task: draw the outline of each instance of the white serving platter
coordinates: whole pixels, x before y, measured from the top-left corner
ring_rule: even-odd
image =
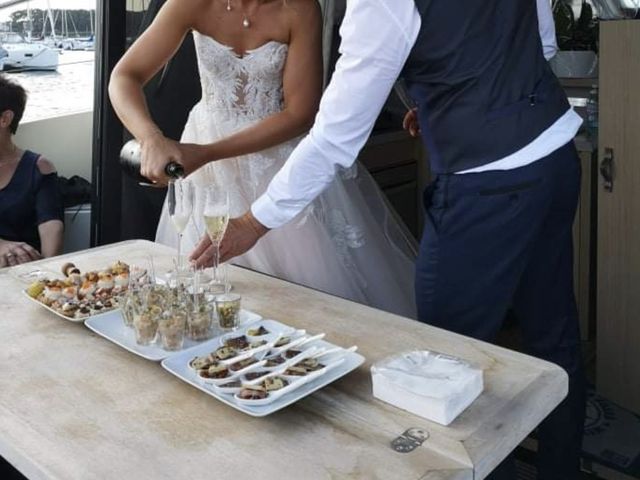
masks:
[[[215,386],[202,382],[195,371],[189,366],[189,362],[195,357],[209,354],[219,346],[221,337],[218,337],[192,348],[170,356],[162,361],[163,368],[185,382],[231,407],[253,417],[264,417],[282,409],[326,386],[356,369],[365,362],[365,357],[354,352],[347,352],[337,366],[328,370],[325,374],[321,375],[276,399],[267,405],[248,405],[237,401],[232,393],[222,393]],[[265,325],[270,332],[277,333],[283,331],[292,331],[291,327],[273,320],[263,320],[253,325]],[[312,344],[318,348],[335,349],[335,345],[323,340],[317,340]],[[240,328],[235,334],[240,335],[247,329]]]
[[[115,310],[110,312],[89,318],[85,320],[85,325],[94,332],[128,351],[148,360],[158,362],[170,356],[179,354],[194,347],[198,348],[203,343],[192,341],[185,338],[183,350],[177,351],[169,351],[162,349],[159,344],[154,344],[147,346],[137,345],[135,337],[135,333],[133,329],[126,326],[123,319],[121,310]],[[261,320],[260,315],[246,310],[241,310],[240,315],[240,328],[244,327]]]
[[[74,323],[82,323],[89,319],[97,318],[117,312],[119,313],[119,309],[113,309],[105,312],[92,315],[88,317],[80,318],[74,318],[68,317],[64,315],[29,295],[26,290],[22,290],[23,295],[27,298],[32,302],[41,307],[49,311],[59,317],[67,321]]]

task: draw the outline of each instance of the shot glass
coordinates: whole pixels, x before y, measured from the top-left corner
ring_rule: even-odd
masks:
[[[213,335],[214,303],[204,301],[203,302],[194,304],[192,306],[189,310],[189,314],[187,320],[187,335],[189,339],[196,341],[201,341],[210,339]]]
[[[133,327],[134,319],[136,315],[141,313],[145,305],[142,290],[141,288],[130,288],[121,300],[121,306],[124,322],[127,327]]]
[[[215,302],[216,308],[216,312],[220,328],[227,331],[237,329],[239,326],[239,321],[241,305],[241,299],[240,295],[227,293],[216,297]]]
[[[160,319],[158,327],[158,332],[161,344],[163,349],[169,351],[175,351],[183,349],[185,330],[187,319],[187,313],[182,309],[177,307],[171,309]]]
[[[157,304],[146,308],[138,313],[134,314],[133,323],[134,331],[135,329],[136,342],[140,345],[146,346],[152,344],[156,339],[158,328],[162,315],[162,310]]]
[[[146,296],[145,300],[148,307],[152,307],[156,306],[163,310],[165,309],[166,303],[170,297],[170,288],[159,285],[149,285],[144,287],[144,295]]]

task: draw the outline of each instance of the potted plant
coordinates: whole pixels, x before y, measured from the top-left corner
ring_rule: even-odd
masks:
[[[580,15],[576,18],[570,0],[554,0],[553,9],[559,53],[551,61],[552,68],[558,77],[589,78],[597,76],[598,22],[594,15],[593,8],[586,0],[582,0]]]

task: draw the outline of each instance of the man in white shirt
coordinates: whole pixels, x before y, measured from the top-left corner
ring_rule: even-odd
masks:
[[[545,61],[556,51],[549,1],[537,0],[538,15],[532,0],[349,0],[341,32],[341,55],[312,129],[247,214],[231,222],[221,250],[226,260],[251,248],[263,234],[290,221],[330,184],[338,170],[352,165],[371,132],[375,121],[401,72],[418,106],[422,134],[435,178],[425,193],[426,225],[417,267],[416,292],[420,321],[488,341],[494,340],[509,307],[513,307],[522,327],[525,344],[530,353],[563,366],[570,376],[570,392],[566,401],[539,427],[539,479],[577,479],[585,400],[576,308],[573,294],[571,229],[579,190],[579,164],[572,140],[581,123]],[[204,246],[192,257],[200,264],[206,264],[211,256]],[[494,478],[514,478],[512,470],[506,465]]]

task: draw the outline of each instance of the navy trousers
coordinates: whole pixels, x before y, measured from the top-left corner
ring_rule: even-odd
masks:
[[[580,164],[573,142],[528,166],[509,171],[437,176],[425,193],[426,224],[417,264],[416,291],[419,321],[486,341],[494,341],[509,308],[513,308],[521,329],[526,350],[529,354],[557,364],[567,371],[570,381],[568,398],[539,426],[538,476],[539,480],[572,480],[578,477],[585,408],[585,385],[580,352],[579,325],[573,287],[573,260],[572,229],[580,188]],[[506,462],[489,478],[514,480],[513,465]]]

